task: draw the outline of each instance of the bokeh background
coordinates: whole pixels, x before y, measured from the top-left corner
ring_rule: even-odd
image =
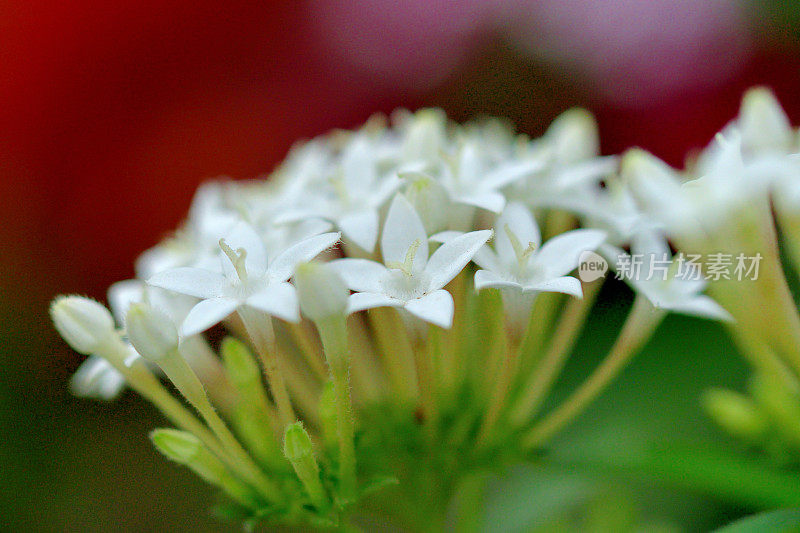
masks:
[[[485,114],[509,117],[524,133],[541,134],[552,119],[570,106],[585,106],[596,114],[604,153],[612,154],[638,144],[677,166],[688,151],[703,146],[736,112],[742,91],[755,84],[770,85],[794,120],[800,120],[800,11],[793,1],[610,0],[591,2],[572,0],[367,0],[124,2],[5,0],[0,9],[0,531],[141,531],[236,530],[208,516],[209,492],[188,473],[164,462],[149,446],[145,433],[163,421],[133,394],[109,405],[71,398],[65,385],[80,361],[50,329],[46,306],[56,293],[77,292],[103,299],[108,284],[132,276],[135,255],[158,241],[184,217],[196,185],[214,177],[249,178],[269,172],[296,140],[362,123],[372,112],[440,105],[458,121]],[[700,392],[711,385],[740,386],[747,372],[720,329],[691,319],[670,318],[619,383],[560,440],[561,467],[516,470],[498,479],[487,503],[487,530],[522,530],[580,505],[591,517],[616,512],[622,519],[701,530],[776,503],[765,495],[743,496],[731,480],[687,475],[678,464],[642,465],[636,449],[666,433],[713,443],[724,439],[699,412]],[[604,324],[616,318],[614,305],[598,310],[561,386],[585,374],[606,340]],[[592,450],[592,461],[575,462],[578,450]],[[624,304],[625,291],[610,295]],[[778,478],[758,481],[780,487]]]

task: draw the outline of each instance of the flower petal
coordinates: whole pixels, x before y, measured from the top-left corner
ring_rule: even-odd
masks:
[[[486,191],[473,194],[463,194],[453,197],[453,202],[464,204],[481,208],[494,213],[498,213],[502,211],[506,203],[504,195],[495,191]]]
[[[404,302],[378,293],[366,292],[360,292],[350,295],[348,302],[348,314],[354,313],[363,310],[381,307],[401,307]]]
[[[420,244],[415,256],[413,263],[414,270],[418,271],[424,268],[428,258],[428,237],[420,218],[412,206],[402,194],[397,194],[391,204],[384,225],[381,240],[381,250],[385,264],[392,262],[403,263],[409,249],[417,240]]]
[[[580,281],[576,278],[569,276],[564,276],[546,280],[541,282],[525,286],[525,291],[529,292],[533,291],[538,292],[557,292],[571,295],[579,298],[583,298],[582,286]]]
[[[156,274],[148,279],[147,283],[156,287],[200,298],[214,298],[222,296],[224,288],[228,285],[228,281],[222,274],[203,269],[187,267],[180,267]]]
[[[487,244],[478,250],[472,258],[473,262],[483,269],[495,272],[501,271],[501,265],[498,257],[494,250]]]
[[[382,291],[381,285],[381,281],[388,271],[388,269],[379,263],[366,259],[346,258],[332,261],[329,263],[342,278],[345,282],[349,289],[361,292],[374,292],[378,293]]]
[[[268,286],[248,297],[245,303],[250,306],[271,315],[289,322],[299,322],[300,318],[298,300],[295,287],[287,282],[269,284]]]
[[[541,244],[540,230],[529,208],[520,203],[515,202],[507,205],[503,212],[497,219],[495,225],[495,237],[494,246],[499,256],[508,261],[517,261],[516,255],[506,230],[506,225],[523,247],[527,247],[531,242],[537,249]]]
[[[362,191],[369,188],[376,180],[376,176],[374,148],[371,144],[366,136],[362,134],[354,137],[343,151],[341,161],[344,184],[349,191]]]
[[[341,234],[337,232],[333,232],[314,236],[303,240],[292,246],[274,258],[268,269],[268,276],[272,282],[280,282],[288,280],[293,274],[296,267],[299,263],[308,262],[327,249],[332,247],[340,238]]]
[[[126,381],[123,375],[106,360],[96,356],[89,356],[78,368],[70,380],[70,390],[75,396],[90,398],[95,398],[108,401],[116,398],[126,385]]]
[[[444,328],[450,328],[452,324],[454,311],[454,302],[450,293],[444,290],[437,290],[418,298],[410,300],[403,306],[408,312],[425,321]]]
[[[540,265],[546,277],[557,277],[565,275],[578,266],[580,254],[585,251],[593,251],[601,245],[606,237],[606,233],[600,230],[588,229],[581,229],[567,232],[548,240],[534,257],[534,261]]]
[[[379,218],[377,210],[367,210],[348,214],[338,220],[338,226],[345,238],[367,252],[372,253],[377,240],[379,228]]]
[[[465,233],[461,231],[448,230],[446,231],[442,231],[431,236],[429,239],[432,242],[440,243],[444,243]]]
[[[674,312],[694,316],[712,319],[713,320],[734,321],[733,317],[723,308],[711,298],[705,295],[700,295],[693,298],[663,306],[664,308]]]
[[[144,294],[144,283],[140,280],[132,279],[117,282],[111,285],[108,290],[108,303],[117,324],[124,324],[126,314],[131,303],[142,301]]]
[[[487,173],[485,177],[479,183],[480,187],[486,189],[498,189],[518,180],[527,177],[540,170],[544,167],[543,161],[539,160],[530,159],[528,160],[518,161],[501,165],[498,168]]]
[[[494,272],[486,270],[478,270],[475,275],[474,281],[476,290],[480,290],[488,288],[503,288],[514,289],[522,291],[522,287],[519,283],[501,278],[499,275]]]
[[[181,326],[181,335],[185,337],[197,334],[213,326],[223,320],[239,306],[239,301],[231,298],[211,298],[200,302],[191,309]]]
[[[425,269],[430,276],[429,290],[440,289],[448,283],[467,265],[475,254],[492,236],[492,230],[483,230],[470,232],[450,240],[438,248],[431,257]]]

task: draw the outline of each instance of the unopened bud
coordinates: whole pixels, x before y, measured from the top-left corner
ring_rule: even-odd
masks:
[[[151,439],[157,449],[169,459],[189,468],[206,481],[220,488],[237,501],[246,506],[253,506],[258,505],[258,500],[249,487],[233,475],[221,461],[209,451],[201,441],[191,433],[173,429],[157,429],[151,433]]]
[[[202,448],[202,444],[199,439],[190,433],[183,431],[171,429],[159,429],[152,432],[151,439],[158,450],[169,459],[182,464],[188,464],[197,456]]]
[[[400,177],[408,182],[404,194],[420,217],[427,233],[431,235],[446,229],[449,215],[449,199],[446,189],[433,177],[423,172],[409,171],[401,173]]]
[[[752,152],[765,152],[774,151],[785,152],[791,148],[793,132],[788,118],[772,91],[765,87],[757,87],[749,90],[743,98],[738,121],[741,132],[743,148]]]
[[[242,341],[230,336],[224,339],[221,344],[220,351],[228,377],[237,389],[247,388],[256,384],[260,386],[261,380],[261,371],[253,355],[246,345]]]
[[[585,109],[575,108],[566,111],[557,117],[547,131],[546,137],[554,142],[554,154],[556,161],[563,163],[570,163],[594,157],[599,154],[599,134],[597,124],[592,114]]]
[[[289,460],[293,463],[305,460],[309,457],[313,457],[313,446],[310,438],[303,426],[301,422],[296,422],[288,426],[285,433],[284,446],[284,453]]]
[[[60,296],[51,304],[50,313],[56,328],[65,341],[77,352],[88,355],[94,353],[115,334],[114,321],[108,309],[96,301],[89,298],[77,296]]]
[[[108,401],[117,397],[126,385],[126,378],[107,360],[96,356],[92,356],[84,361],[70,380],[70,389],[73,394],[80,397],[94,398]]]
[[[345,316],[347,310],[348,300],[350,293],[344,281],[331,266],[323,263],[306,263],[298,266],[294,277],[301,309],[306,316],[317,323],[333,317]]]
[[[749,440],[755,440],[761,437],[767,430],[767,422],[763,414],[753,402],[745,396],[733,391],[721,389],[711,389],[704,394],[703,405],[706,411],[713,420],[732,435]]]
[[[293,466],[298,477],[303,484],[312,502],[317,508],[324,509],[328,507],[328,499],[327,494],[320,481],[318,464],[314,455],[312,442],[301,422],[296,422],[287,426],[284,441],[284,453]]]
[[[174,323],[171,318],[161,311],[145,304],[138,303],[131,305],[126,316],[126,328],[130,342],[141,356],[152,361],[158,361],[164,358],[176,350],[178,346],[178,334]]]

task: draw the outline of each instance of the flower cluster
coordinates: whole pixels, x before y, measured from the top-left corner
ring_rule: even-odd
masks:
[[[773,196],[792,251],[800,254],[800,192],[794,148],[797,137],[768,93],[758,89],[746,96],[741,116],[683,173],[636,149],[619,157],[600,157],[596,127],[589,113],[575,109],[561,115],[540,139],[517,135],[499,120],[453,125],[436,109],[372,119],[358,131],[336,133],[299,145],[267,180],[213,182],[200,187],[184,227],[137,260],[137,279],[120,282],[109,289],[110,312],[98,302],[75,296],[59,297],[50,308],[57,329],[73,348],[90,356],[73,378],[72,390],[79,395],[111,399],[128,385],[153,403],[180,429],[156,430],[152,441],[168,457],[190,468],[230,497],[225,513],[247,519],[323,525],[343,524],[365,493],[394,491],[386,506],[408,503],[405,519],[414,526],[439,516],[465,472],[528,456],[584,410],[647,340],[668,311],[730,321],[748,353],[767,351],[774,364],[800,371],[799,338],[777,339],[783,326],[800,336],[796,313],[774,264],[761,267],[770,272],[740,291],[724,281],[712,283],[714,300],[702,294],[707,282],[687,279],[677,272],[668,241],[684,252],[759,252],[768,264],[777,252],[763,232]],[[587,251],[608,259],[629,253],[664,256],[669,276],[628,281],[636,295],[630,314],[605,360],[573,394],[547,414],[540,410],[581,332],[604,279],[583,282],[572,274]],[[779,298],[782,305],[755,314],[748,305]],[[162,377],[170,381],[193,410],[164,388]],[[440,475],[431,494],[431,468]]]

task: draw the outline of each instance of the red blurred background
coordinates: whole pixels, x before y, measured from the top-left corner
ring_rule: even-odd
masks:
[[[46,303],[57,292],[79,292],[102,298],[110,282],[131,276],[134,257],[178,224],[185,213],[197,183],[216,176],[251,177],[270,171],[294,142],[336,127],[353,127],[373,113],[399,107],[442,106],[457,120],[485,113],[511,117],[523,131],[538,135],[558,113],[573,105],[585,105],[597,114],[606,154],[639,144],[677,165],[689,148],[701,146],[735,113],[741,92],[753,83],[771,85],[795,117],[800,109],[800,69],[791,13],[763,4],[669,2],[589,4],[508,0],[453,2],[226,2],[97,2],[74,0],[63,2],[5,2],[0,35],[0,194],[2,198],[0,295],[10,334],[46,335]],[[42,361],[60,380],[73,365],[61,357]]]
[[[0,193],[2,200],[0,295],[15,327],[43,331],[47,301],[57,292],[80,292],[101,298],[110,282],[131,276],[134,257],[178,224],[185,213],[197,183],[221,175],[239,178],[264,174],[280,160],[293,142],[339,127],[352,127],[377,111],[438,104],[459,120],[486,113],[510,117],[523,131],[540,134],[556,114],[573,105],[587,105],[599,117],[604,151],[610,154],[638,144],[678,165],[687,149],[700,146],[735,112],[741,92],[752,84],[770,84],[796,117],[800,108],[800,67],[791,23],[755,4],[722,3],[710,9],[679,1],[652,3],[653,10],[628,2],[584,6],[551,2],[494,1],[490,2],[226,2],[97,2],[74,0],[63,2],[5,2],[0,35]],[[637,23],[641,36],[628,29]]]
[[[702,146],[736,111],[742,91],[755,83],[772,86],[792,117],[800,117],[800,55],[798,51],[798,11],[793,2],[695,2],[691,0],[579,2],[575,1],[469,0],[460,2],[405,0],[226,2],[98,2],[83,0],[52,2],[10,0],[0,4],[0,338],[0,374],[5,373],[9,403],[52,412],[42,398],[64,398],[66,378],[79,361],[51,331],[46,304],[56,293],[79,292],[102,299],[109,283],[132,276],[135,256],[176,226],[184,216],[198,182],[221,175],[246,179],[270,171],[294,142],[339,127],[353,127],[373,113],[402,107],[441,106],[458,121],[486,113],[508,117],[527,133],[540,134],[557,114],[574,105],[586,106],[598,116],[604,153],[615,153],[639,144],[678,166],[687,150]],[[24,419],[18,412],[0,409],[0,426]]]

